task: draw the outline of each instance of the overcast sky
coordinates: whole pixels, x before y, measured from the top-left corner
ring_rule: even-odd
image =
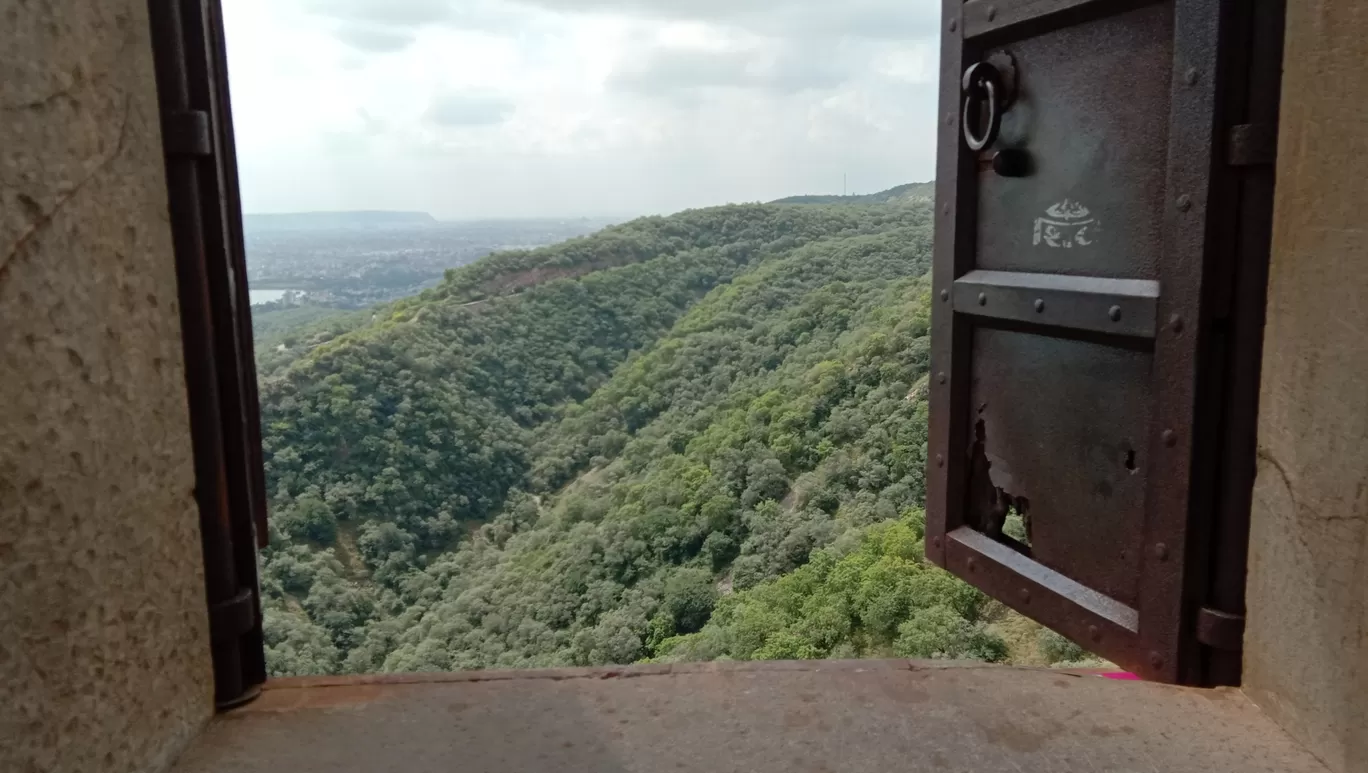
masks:
[[[804,193],[840,193],[845,173],[852,192],[865,193],[933,177],[939,3],[934,0],[224,0],[244,208],[248,212],[357,209],[421,209],[441,218],[642,214]]]

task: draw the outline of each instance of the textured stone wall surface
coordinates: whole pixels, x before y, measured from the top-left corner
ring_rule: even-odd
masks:
[[[0,771],[152,771],[166,767],[212,713],[212,681],[175,284],[145,0],[0,0]]]
[[[1296,0],[1289,2],[1274,232],[1260,412],[1258,467],[1252,523],[1244,681],[1248,695],[1335,772],[1368,772],[1368,234],[1364,206],[1368,185],[1363,160],[1368,149],[1368,8],[1361,0]]]

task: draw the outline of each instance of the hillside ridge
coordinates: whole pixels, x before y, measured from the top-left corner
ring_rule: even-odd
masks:
[[[832,195],[802,195],[786,197],[770,202],[772,204],[820,204],[824,205],[839,204],[920,204],[934,201],[934,181],[903,184],[886,190],[868,194]]]

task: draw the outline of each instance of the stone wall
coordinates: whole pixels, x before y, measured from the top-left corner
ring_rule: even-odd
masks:
[[[1260,413],[1258,471],[1253,512],[1245,661],[1245,689],[1276,720],[1336,772],[1368,772],[1368,230],[1365,226],[1368,138],[1368,5],[1358,0],[1294,0],[1289,3],[1274,232]]]
[[[212,682],[177,303],[145,0],[0,0],[0,370],[0,721],[0,769],[8,771],[137,771],[164,768],[212,713]]]

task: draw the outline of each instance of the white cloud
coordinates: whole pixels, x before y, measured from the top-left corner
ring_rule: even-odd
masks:
[[[452,3],[447,0],[385,0],[378,2],[371,0],[310,0],[305,5],[310,11],[319,15],[360,22],[373,22],[401,26],[417,26],[449,19],[454,14]]]
[[[628,59],[612,73],[607,84],[611,87],[642,96],[671,98],[683,93],[699,96],[694,92],[704,89],[758,89],[784,94],[835,88],[855,74],[837,62],[813,52],[786,46],[765,45],[725,48],[711,46],[653,46]]]
[[[514,106],[511,101],[495,95],[463,93],[451,93],[436,97],[424,116],[438,126],[451,127],[496,125],[503,122],[513,110]]]
[[[249,211],[404,208],[427,210],[440,217],[638,213],[839,190],[844,173],[861,193],[931,176],[934,165],[936,42],[924,26],[939,13],[935,0],[849,0],[846,4],[805,0],[698,0],[688,3],[615,0],[226,0],[225,9],[245,208]]]
[[[765,34],[816,36],[848,35],[871,38],[908,39],[932,35],[941,14],[938,2],[923,0],[518,0],[524,3],[565,12],[599,11],[656,19],[686,19],[728,24]]]
[[[408,47],[415,40],[415,35],[412,31],[400,28],[354,24],[340,24],[336,32],[338,39],[362,51],[384,53],[400,51]]]

